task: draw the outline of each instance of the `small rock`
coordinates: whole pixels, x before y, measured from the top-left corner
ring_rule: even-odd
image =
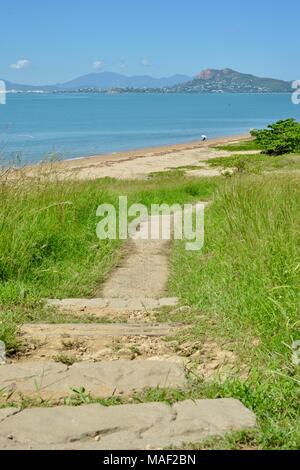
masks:
[[[190,356],[194,359],[199,359],[201,356],[201,351],[197,351]]]
[[[293,354],[292,355],[292,362],[294,366],[299,366],[300,364],[300,341],[294,341],[292,345]]]
[[[193,309],[191,307],[187,306],[183,306],[178,308],[174,311],[177,312],[185,313],[183,312],[189,312]]]
[[[211,363],[207,364],[207,369],[213,370],[217,370],[220,366],[220,363],[217,361],[212,361]]]
[[[7,399],[11,397],[14,393],[16,391],[17,387],[16,383],[11,383],[13,384],[10,384],[3,390],[2,391],[3,396]]]
[[[101,436],[99,435],[98,434],[95,438],[95,441],[98,442],[101,440]]]
[[[0,365],[5,365],[7,363],[6,356],[6,347],[4,342],[2,341],[0,341]]]

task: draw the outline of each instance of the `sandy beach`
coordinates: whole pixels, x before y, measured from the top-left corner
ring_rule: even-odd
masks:
[[[207,164],[207,160],[218,157],[228,156],[229,152],[215,149],[216,145],[222,145],[250,139],[250,135],[241,135],[239,136],[231,136],[218,138],[206,141],[196,141],[188,143],[129,151],[105,155],[98,155],[90,157],[85,157],[57,162],[51,165],[51,169],[61,178],[66,179],[88,180],[109,177],[119,179],[146,179],[150,174],[172,170],[180,169],[184,169],[187,176],[217,176],[221,174],[222,169],[212,168]],[[29,176],[35,176],[37,169],[42,165],[26,168],[26,174]],[[48,168],[48,164],[42,164],[44,168]]]

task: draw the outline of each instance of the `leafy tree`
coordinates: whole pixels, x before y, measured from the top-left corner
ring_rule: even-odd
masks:
[[[288,153],[293,153],[300,152],[300,123],[294,119],[290,118],[291,119],[281,120],[273,124],[269,125],[267,129],[261,130],[255,130],[251,131],[251,135],[256,138],[256,142],[263,152],[269,155],[280,155]]]

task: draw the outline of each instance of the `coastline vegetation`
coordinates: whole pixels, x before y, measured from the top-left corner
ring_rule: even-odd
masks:
[[[240,369],[223,380],[197,381],[189,391],[174,391],[152,390],[132,399],[136,402],[147,401],[171,402],[186,399],[232,397],[240,400],[258,416],[258,430],[231,435],[223,439],[211,440],[192,448],[277,449],[298,449],[300,445],[300,366],[293,355],[293,344],[300,339],[299,310],[300,306],[300,175],[296,170],[300,168],[300,155],[269,156],[265,154],[235,155],[250,150],[263,150],[263,142],[250,141],[225,147],[233,154],[227,157],[210,160],[209,165],[238,169],[231,177],[201,178],[184,176],[184,171],[157,174],[147,181],[119,181],[108,178],[91,181],[62,181],[54,176],[26,179],[21,172],[17,178],[4,171],[0,175],[0,339],[6,343],[9,354],[14,354],[19,348],[17,329],[25,322],[46,321],[51,315],[42,305],[45,297],[91,297],[122,255],[122,244],[119,240],[99,241],[96,236],[96,208],[103,202],[117,205],[119,195],[127,195],[130,203],[142,203],[149,206],[154,203],[187,203],[202,200],[211,201],[206,214],[206,240],[204,249],[200,253],[187,252],[182,242],[173,242],[169,294],[179,297],[188,310],[164,311],[158,314],[157,321],[182,322],[193,326],[181,340],[196,343],[210,341],[230,349],[238,359]],[[62,322],[62,316],[52,315],[51,321]],[[117,396],[114,404],[119,404]]]
[[[263,172],[284,171],[300,170],[300,155],[294,154],[290,154],[279,156],[268,156],[260,153],[252,155],[246,154],[234,154],[227,157],[214,158],[207,161],[207,164],[213,167],[222,167],[224,170],[229,169],[235,169],[239,172],[259,174]]]
[[[255,142],[262,150],[266,155],[283,155],[283,154],[300,152],[300,123],[295,120],[290,118],[291,119],[281,120],[268,126],[267,129],[257,130],[251,131],[251,135],[255,138]]]
[[[269,125],[266,129],[254,129],[250,132],[253,139],[248,141],[226,145],[220,145],[216,147],[216,149],[228,151],[246,151],[259,150],[264,154],[274,156],[290,154],[296,153],[300,153],[300,123],[294,119],[290,118],[289,119],[281,120]]]
[[[254,139],[250,140],[248,140],[236,143],[229,144],[225,145],[217,145],[214,149],[219,150],[231,152],[237,152],[258,151],[262,149],[260,147]]]

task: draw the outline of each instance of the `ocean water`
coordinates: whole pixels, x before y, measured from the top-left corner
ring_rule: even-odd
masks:
[[[104,154],[133,149],[186,142],[199,139],[203,133],[209,138],[246,133],[252,128],[261,128],[275,120],[283,118],[294,117],[300,120],[300,107],[291,103],[291,95],[285,94],[123,94],[116,95],[88,94],[73,94],[21,94],[17,95],[7,94],[7,105],[0,105],[0,160],[7,162],[20,160],[24,164],[37,162],[54,155],[60,158],[65,159]]]

